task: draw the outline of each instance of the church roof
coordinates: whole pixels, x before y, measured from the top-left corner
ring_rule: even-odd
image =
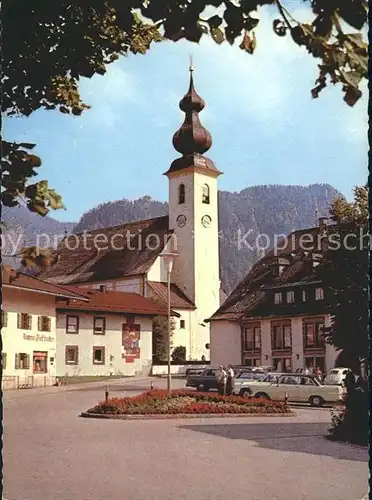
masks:
[[[171,282],[171,307],[175,309],[196,309],[195,305],[177,285]],[[167,305],[167,283],[151,281],[149,281],[148,284],[152,291],[162,304]]]
[[[190,78],[189,89],[178,105],[185,114],[185,118],[183,123],[177,132],[173,135],[173,146],[182,156],[172,162],[171,166],[166,173],[167,174],[190,167],[196,167],[205,171],[211,172],[215,175],[220,173],[215,166],[212,160],[204,156],[204,153],[209,150],[212,144],[212,138],[210,134],[202,125],[199,118],[199,113],[204,109],[205,105],[204,101],[197,93],[194,87],[193,74],[193,69],[190,65]]]
[[[101,229],[88,231],[75,235],[66,236],[55,252],[57,261],[54,265],[42,272],[38,277],[51,283],[62,284],[75,284],[102,281],[136,275],[145,274],[162,251],[172,232],[168,227],[168,216],[164,216]]]

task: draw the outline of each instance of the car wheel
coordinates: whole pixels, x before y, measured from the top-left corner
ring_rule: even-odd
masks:
[[[240,391],[240,396],[244,398],[248,398],[250,397],[252,393],[250,389],[244,389]]]
[[[316,407],[321,407],[323,406],[325,402],[322,397],[318,396],[312,396],[309,398],[309,402],[311,406]]]
[[[206,390],[203,384],[198,384],[197,386],[197,390],[200,391],[204,391]]]
[[[269,401],[270,397],[269,398],[268,394],[261,392],[259,392],[255,394],[255,397],[258,398],[268,399]]]

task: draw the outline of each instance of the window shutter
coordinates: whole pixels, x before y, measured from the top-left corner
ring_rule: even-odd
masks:
[[[38,317],[38,331],[42,331],[43,330],[42,325],[43,327],[43,317],[39,316]]]
[[[21,321],[22,315],[23,314],[19,313],[17,315],[17,328],[20,329],[21,329]]]
[[[27,354],[25,358],[24,369],[29,369],[30,367],[30,355]]]
[[[27,314],[27,329],[30,330],[31,328],[32,320],[32,316],[29,314]]]
[[[48,317],[47,320],[47,331],[50,332],[51,330],[51,318]]]
[[[3,370],[6,369],[7,361],[7,355],[6,353],[2,353],[2,368]]]
[[[19,369],[20,367],[20,356],[19,354],[15,354],[15,369]]]

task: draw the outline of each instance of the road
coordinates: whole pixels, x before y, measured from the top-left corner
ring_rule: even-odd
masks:
[[[324,439],[329,422],[329,411],[325,409],[296,409],[297,417],[254,417],[216,419],[126,421],[87,419],[78,417],[80,413],[104,398],[104,386],[98,387],[93,383],[79,387],[42,389],[25,391],[8,391],[4,393],[4,500],[236,500],[246,498],[254,500],[361,500],[367,494],[368,472],[368,450],[349,445],[330,442]],[[149,388],[150,381],[114,381],[110,393],[116,396],[134,394]],[[156,381],[158,387],[165,386],[165,381]],[[174,381],[175,386],[183,386],[183,381]]]

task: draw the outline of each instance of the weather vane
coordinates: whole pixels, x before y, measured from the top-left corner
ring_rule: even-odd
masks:
[[[193,57],[192,54],[190,54],[189,59],[190,62],[189,69],[190,72],[194,71],[193,61]]]

